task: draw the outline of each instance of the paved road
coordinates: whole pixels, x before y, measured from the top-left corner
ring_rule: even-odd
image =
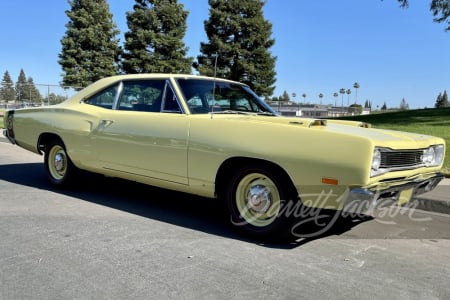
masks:
[[[42,158],[0,141],[0,299],[196,299],[297,299],[301,298],[422,299],[450,299],[450,219],[449,215],[413,210],[380,210],[372,217],[361,219],[347,218],[339,221],[333,229],[318,237],[303,239],[287,244],[263,244],[243,239],[233,232],[219,202],[97,176],[87,176],[75,190],[54,190],[47,182],[42,166]]]

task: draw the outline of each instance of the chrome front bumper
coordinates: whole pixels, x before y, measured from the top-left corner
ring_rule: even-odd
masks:
[[[444,177],[442,174],[437,174],[433,176],[425,179],[420,177],[409,182],[403,183],[389,183],[390,186],[386,187],[379,185],[368,188],[354,188],[347,191],[343,198],[344,199],[343,211],[360,214],[363,214],[374,209],[394,205],[403,205],[407,203],[416,196],[430,191],[434,189]]]

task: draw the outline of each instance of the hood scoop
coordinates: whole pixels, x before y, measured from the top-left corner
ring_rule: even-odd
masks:
[[[318,119],[313,119],[307,120],[303,119],[302,121],[289,121],[289,124],[292,125],[300,125],[306,127],[312,127],[323,126],[327,126],[327,122],[326,120]]]

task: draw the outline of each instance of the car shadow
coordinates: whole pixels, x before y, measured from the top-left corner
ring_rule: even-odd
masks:
[[[236,232],[232,226],[225,206],[221,201],[173,191],[115,178],[109,178],[95,174],[83,172],[77,182],[72,188],[58,189],[52,186],[47,179],[42,163],[25,163],[19,164],[0,165],[0,180],[44,190],[50,191],[148,218],[210,234],[251,243],[266,247],[282,249],[291,249],[315,240],[334,235],[340,235],[350,230],[361,223],[371,220],[371,217],[345,217],[338,216],[333,212],[322,211],[319,219],[306,223],[302,220],[301,225],[294,228],[293,235],[289,240],[278,243],[266,243],[246,238]]]

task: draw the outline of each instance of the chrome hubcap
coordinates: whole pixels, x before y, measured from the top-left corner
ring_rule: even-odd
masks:
[[[272,203],[272,199],[271,194],[269,189],[264,186],[258,185],[250,188],[250,189],[247,196],[247,207],[252,211],[256,213],[266,213],[269,209]]]
[[[55,170],[58,172],[62,172],[60,171],[64,170],[65,164],[65,158],[61,153],[57,153],[54,158],[54,164]]]
[[[270,178],[263,174],[259,173],[251,173],[244,176],[239,183],[236,190],[236,203],[240,216],[245,222],[257,227],[263,227],[271,224],[277,217],[281,208],[281,200],[279,192],[274,182]]]

